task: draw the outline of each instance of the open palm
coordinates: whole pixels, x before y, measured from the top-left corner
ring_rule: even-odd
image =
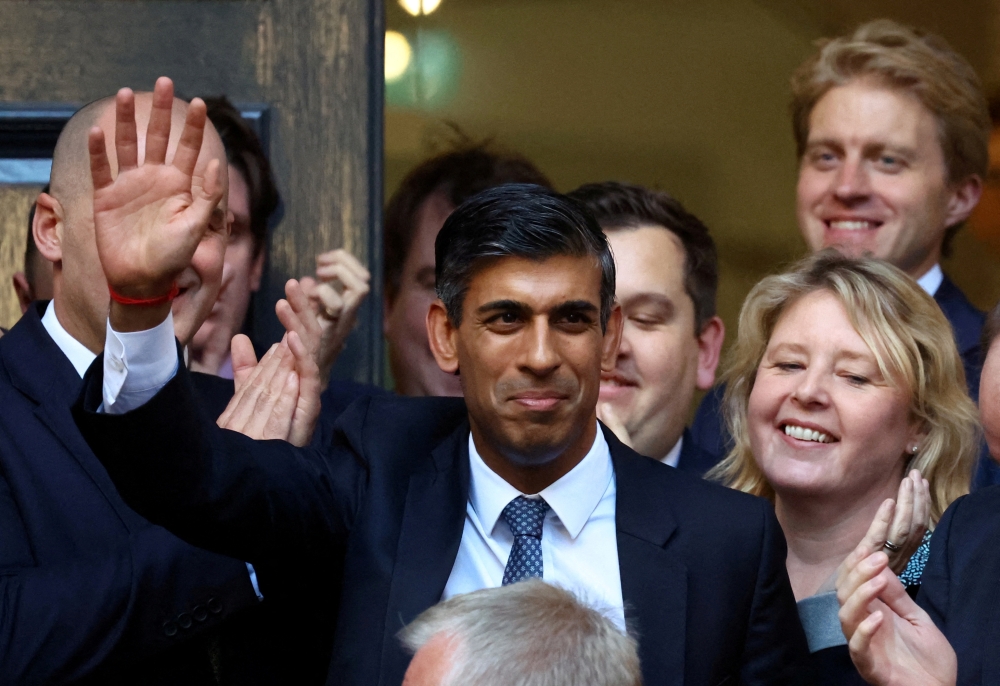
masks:
[[[195,174],[195,168],[202,143],[206,120],[205,104],[197,98],[189,106],[185,123],[176,151],[170,164],[165,163],[170,133],[173,102],[173,83],[162,77],[156,84],[147,135],[144,162],[139,166],[134,96],[128,88],[120,91],[116,99],[116,121],[115,148],[119,167],[117,177],[113,178],[102,129],[95,127],[89,133],[89,148],[94,191],[94,219],[98,252],[109,284],[117,293],[136,298],[154,297],[166,293],[177,276],[186,268],[210,222],[222,195],[218,160],[210,161],[203,174]]]

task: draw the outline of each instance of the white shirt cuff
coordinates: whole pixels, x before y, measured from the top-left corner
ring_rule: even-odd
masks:
[[[256,572],[252,564],[248,562],[245,562],[253,589],[259,601],[263,601],[264,598],[259,588]]]
[[[124,333],[115,332],[108,320],[104,359],[103,405],[101,411],[111,414],[123,414],[144,405],[176,374],[178,363],[172,313],[161,324],[149,330]]]

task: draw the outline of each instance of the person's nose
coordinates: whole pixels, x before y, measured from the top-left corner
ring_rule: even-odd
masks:
[[[542,377],[550,374],[561,365],[561,358],[555,340],[555,334],[547,321],[539,319],[534,321],[527,334],[522,360],[522,367],[533,375]]]
[[[798,377],[792,396],[793,400],[800,406],[804,408],[813,409],[824,407],[829,404],[829,394],[827,385],[829,381],[829,375],[819,368],[814,367],[805,369]]]
[[[834,195],[841,201],[848,204],[867,198],[871,194],[870,173],[863,160],[859,158],[848,156],[838,169],[834,184]]]

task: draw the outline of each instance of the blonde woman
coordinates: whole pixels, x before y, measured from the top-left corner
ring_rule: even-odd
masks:
[[[725,412],[735,447],[709,475],[735,488],[771,499],[788,543],[787,569],[822,683],[848,683],[857,678],[839,627],[833,581],[842,562],[864,538],[876,516],[891,517],[883,503],[888,499],[899,500],[884,541],[872,542],[875,547],[883,546],[908,585],[918,585],[926,552],[925,526],[932,529],[950,502],[967,492],[978,443],[976,408],[967,395],[963,369],[948,323],[933,299],[899,269],[872,258],[852,259],[828,250],[804,259],[786,273],[765,278],[752,290],[743,307],[727,377]],[[925,542],[906,568],[906,561],[923,537]]]

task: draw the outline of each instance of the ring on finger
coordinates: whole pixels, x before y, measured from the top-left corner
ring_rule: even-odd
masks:
[[[883,547],[888,550],[892,552],[898,552],[901,550],[901,546],[893,543],[891,541],[885,540]]]
[[[339,310],[329,307],[331,306],[324,305],[320,312],[321,316],[332,321],[338,320],[339,315]]]

